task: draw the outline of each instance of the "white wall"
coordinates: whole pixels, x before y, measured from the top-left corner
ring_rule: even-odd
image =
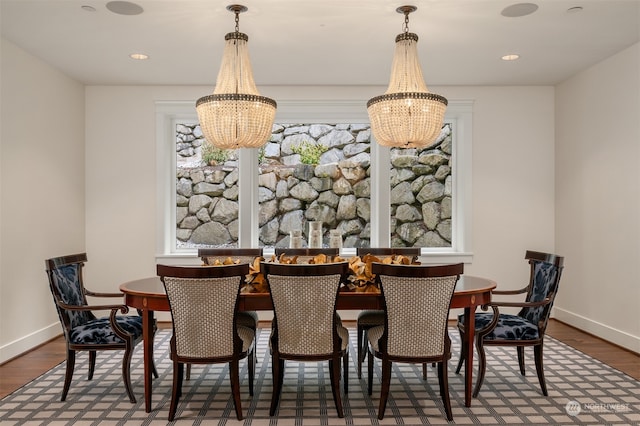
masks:
[[[571,78],[557,87],[556,98],[556,237],[558,253],[566,256],[566,266],[555,310],[557,318],[636,352],[640,352],[640,281],[638,269],[640,262],[640,43],[629,48]]]
[[[7,360],[62,332],[60,327],[46,277],[44,259],[85,250],[85,226],[84,87],[6,40],[1,39],[1,63],[0,237],[0,362]]]

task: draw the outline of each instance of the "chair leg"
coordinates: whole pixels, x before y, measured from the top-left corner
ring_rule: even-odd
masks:
[[[153,377],[157,379],[159,376],[156,367],[155,362],[152,356],[152,371]]]
[[[364,360],[365,354],[364,352],[366,343],[366,332],[363,326],[359,324],[357,326],[357,367],[358,379],[361,379],[362,375],[362,364]]]
[[[517,346],[517,353],[519,366],[521,375],[525,377],[525,366],[524,347],[522,346]]]
[[[534,356],[536,368],[537,373],[542,392],[544,396],[548,396],[544,374],[543,365],[543,344],[538,345],[534,346]]]
[[[448,361],[444,360],[438,363],[438,375],[440,390],[441,397],[443,401],[444,406],[447,420],[452,421],[453,420],[448,383],[448,369],[447,362]]]
[[[133,352],[133,344],[131,343],[125,350],[123,355],[122,368],[122,374],[125,387],[131,403],[136,403],[136,399],[133,392],[130,375],[130,370],[131,360]]]
[[[92,380],[94,374],[96,361],[96,351],[89,351],[89,365],[88,376],[88,380]]]
[[[423,363],[422,366],[422,370],[423,380],[427,380],[427,363]]]
[[[278,405],[280,394],[282,387],[282,383],[284,375],[284,360],[281,360],[275,353],[272,357],[272,394],[270,410],[270,416],[275,415]]]
[[[476,340],[476,346],[478,358],[478,375],[476,383],[472,395],[475,399],[478,395],[481,387],[483,383],[486,370],[486,354],[484,348],[483,342],[484,342],[483,336],[479,336]]]
[[[463,365],[466,360],[465,358],[466,356],[467,350],[463,331],[459,328],[458,327],[459,335],[460,335],[461,347],[460,357],[455,372],[456,374],[460,374],[461,369]]]
[[[389,393],[390,389],[391,369],[392,363],[383,359],[381,363],[382,365],[382,379],[381,392],[379,404],[378,419],[382,420],[384,417],[386,407]]]
[[[367,373],[368,385],[368,395],[372,395],[372,390],[373,370],[373,365],[374,361],[372,352],[368,351]]]
[[[250,349],[248,357],[248,361],[249,383],[249,392],[250,396],[254,396],[254,380],[256,364],[255,357],[255,340]]]
[[[75,350],[67,350],[66,368],[65,377],[62,394],[61,397],[61,401],[65,401],[69,390],[73,375],[75,363]]]
[[[337,412],[339,419],[344,417],[341,398],[340,391],[340,380],[341,372],[340,370],[341,366],[340,362],[340,358],[329,360],[330,379],[331,383],[332,392],[334,403],[336,407]]]
[[[190,380],[191,372],[191,364],[186,364],[186,380]]]
[[[157,371],[155,362],[153,356],[151,357],[152,363],[152,374],[155,379],[159,378],[159,375]],[[156,332],[157,332],[157,322],[155,319],[153,325],[152,342],[154,341]],[[141,316],[142,314],[140,310],[138,310],[138,314]],[[152,344],[153,347],[153,342]]]
[[[229,363],[230,373],[230,379],[237,420],[243,420],[240,394],[239,373],[239,359],[234,359]]]
[[[347,348],[343,356],[343,378],[344,384],[343,384],[345,395],[348,393],[348,388],[349,376],[348,371],[349,373],[349,352]]]
[[[181,395],[182,379],[184,372],[184,364],[173,361],[173,377],[172,394],[169,411],[168,420],[173,421],[175,417],[178,402]]]

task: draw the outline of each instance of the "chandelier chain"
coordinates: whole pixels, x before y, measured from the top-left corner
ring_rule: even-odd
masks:
[[[408,33],[409,31],[409,15],[410,11],[409,10],[405,10],[404,13],[405,16],[403,29],[404,33]]]
[[[239,31],[239,15],[240,11],[236,9],[235,12],[235,32],[238,33]]]

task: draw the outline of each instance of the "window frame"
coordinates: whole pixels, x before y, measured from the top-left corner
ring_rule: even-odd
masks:
[[[450,101],[445,116],[445,122],[451,123],[453,136],[452,193],[452,236],[451,247],[422,247],[421,252],[421,262],[429,264],[463,262],[470,263],[472,258],[472,101]],[[180,101],[156,101],[156,151],[157,191],[156,262],[198,257],[194,249],[175,249],[176,229],[175,225],[176,206],[175,180],[176,173],[175,132],[176,124],[181,123],[193,124],[198,123],[194,102]],[[279,100],[275,123],[325,123],[340,124],[369,123],[366,107],[366,100],[308,100]],[[379,145],[371,135],[371,176],[378,176],[371,183],[371,247],[390,246],[390,220],[382,220],[390,217],[390,149]],[[239,168],[243,171],[239,175],[239,209],[238,246],[243,247],[258,247],[258,148],[239,150]],[[343,248],[342,255],[355,255],[355,248]]]

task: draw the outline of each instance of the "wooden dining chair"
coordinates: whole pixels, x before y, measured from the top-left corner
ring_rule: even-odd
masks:
[[[223,264],[228,261],[243,263],[253,264],[256,258],[263,258],[263,248],[243,248],[225,247],[223,248],[204,248],[198,249],[198,257],[200,257],[204,265],[210,265],[210,266]],[[256,311],[238,311],[237,318],[238,325],[251,328],[254,332],[257,330],[259,317]],[[191,375],[191,364],[187,364],[186,371],[186,379],[189,380]]]
[[[184,364],[200,364],[229,363],[229,373],[237,420],[243,420],[240,394],[239,363],[241,359],[248,358],[249,386],[249,394],[253,396],[253,385],[255,370],[255,330],[237,324],[238,304],[241,284],[249,270],[249,264],[244,264],[210,267],[157,265],[157,273],[161,278],[166,290],[172,319],[173,333],[170,343],[171,357],[173,364],[173,379],[172,394],[168,418],[170,422],[174,420],[179,400],[182,394],[182,380],[184,373]]]
[[[272,356],[272,369],[273,385],[270,413],[272,417],[277,410],[284,379],[285,360],[293,360],[301,362],[316,362],[328,359],[332,393],[338,416],[344,417],[340,392],[341,359],[344,365],[344,380],[345,394],[348,389],[348,345],[349,337],[347,329],[343,327],[336,310],[336,301],[340,285],[346,280],[349,269],[347,262],[324,264],[282,264],[266,262],[260,266],[267,280],[274,311],[270,341],[270,348]]]
[[[361,378],[362,368],[362,364],[366,355],[367,337],[367,331],[371,328],[377,326],[384,325],[384,310],[363,310],[358,314],[357,321],[357,372],[358,378]],[[365,247],[356,249],[356,255],[362,257],[368,255],[379,257],[382,256],[401,255],[411,258],[412,263],[416,261],[422,250],[418,247],[409,247],[393,248],[389,247],[383,248],[369,248]],[[426,367],[423,371],[423,376],[426,376]]]
[[[85,351],[89,353],[89,364],[88,381],[93,379],[97,351],[123,351],[122,377],[130,402],[135,403],[136,399],[133,393],[130,376],[130,365],[134,348],[142,339],[142,318],[138,315],[117,315],[128,313],[129,309],[125,304],[88,304],[87,296],[94,298],[112,298],[123,299],[123,293],[99,293],[88,290],[84,285],[83,268],[87,258],[86,252],[47,259],[45,265],[50,288],[62,327],[66,345],[66,369],[61,401],[65,401],[71,384],[75,365],[76,351]],[[94,311],[110,311],[110,316],[96,317]],[[155,377],[159,377],[154,365],[152,370]]]
[[[437,361],[440,393],[443,402],[447,420],[453,420],[448,385],[448,373],[447,364],[451,356],[451,343],[447,328],[447,324],[451,301],[456,284],[463,271],[463,263],[441,266],[399,265],[372,263],[372,272],[379,277],[384,304],[385,318],[384,325],[371,328],[367,332],[369,346],[368,359],[368,394],[372,394],[373,369],[374,357],[381,359],[382,369],[382,383],[378,414],[378,419],[383,419],[390,390],[392,362],[413,363],[423,364]]]
[[[529,346],[534,348],[534,360],[539,383],[544,396],[548,396],[543,367],[543,348],[545,333],[563,269],[564,257],[553,254],[533,251],[526,251],[525,258],[530,266],[529,285],[517,290],[495,290],[491,293],[496,296],[524,295],[524,301],[492,301],[489,306],[493,309],[491,313],[475,313],[475,337],[478,356],[478,376],[472,397],[477,397],[484,380],[486,364],[485,346],[515,346],[521,375],[525,376],[524,348]],[[464,315],[458,317],[458,327],[461,337],[465,334]],[[466,351],[463,345],[456,373],[459,373],[465,361],[464,355]],[[500,312],[499,308],[521,308],[516,315]]]
[[[282,255],[291,258],[296,258],[296,263],[305,264],[312,260],[319,255],[325,255],[330,262],[335,257],[339,255],[339,248],[293,248],[275,247],[274,252],[278,259]]]

